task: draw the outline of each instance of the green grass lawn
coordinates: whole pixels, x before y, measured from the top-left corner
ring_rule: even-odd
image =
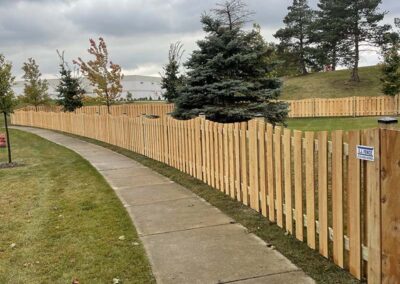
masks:
[[[355,118],[347,117],[344,118],[340,117],[338,118],[303,118],[289,119],[285,122],[288,124],[288,128],[298,130],[308,131],[337,130],[354,130],[363,129],[374,128],[378,127],[378,122],[379,117],[359,117]]]
[[[103,178],[89,163],[73,152],[32,134],[12,129],[11,133],[13,148],[14,160],[26,166],[10,169],[0,169],[0,283],[71,283],[73,278],[78,278],[81,283],[113,283],[113,278],[118,278],[124,283],[155,283],[154,279],[142,245],[127,213],[113,191]],[[0,163],[7,159],[3,148],[0,152]],[[125,240],[120,240],[119,236],[124,236]]]
[[[354,96],[375,96],[382,95],[380,78],[381,76],[380,66],[360,67],[360,74],[361,82],[358,83],[349,81],[350,75],[350,70],[341,70],[333,72],[321,72],[307,75],[288,78],[284,79],[282,95],[281,99],[291,99],[320,98],[334,98]]]

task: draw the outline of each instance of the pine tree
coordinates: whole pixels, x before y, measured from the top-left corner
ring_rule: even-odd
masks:
[[[12,164],[11,147],[10,138],[8,126],[8,118],[9,114],[13,112],[13,110],[15,103],[14,98],[14,94],[12,88],[15,78],[12,74],[12,64],[5,59],[4,55],[0,54],[0,113],[2,113],[4,117],[5,126],[6,132],[6,136],[8,152],[8,162]]]
[[[259,27],[255,26],[251,31],[243,31],[243,24],[247,19],[240,16],[247,13],[235,10],[234,13],[218,13],[214,10],[212,14],[202,16],[203,29],[207,35],[204,39],[197,42],[199,49],[194,51],[185,65],[188,69],[186,83],[182,90],[181,94],[175,103],[174,117],[181,119],[190,119],[203,112],[209,120],[220,122],[235,122],[248,120],[258,114],[264,115],[271,123],[282,122],[288,114],[287,104],[274,101],[279,97],[281,82],[272,75],[272,66],[266,63],[266,59],[272,51],[267,45],[260,34]],[[229,6],[232,2],[228,1],[221,5]],[[244,9],[243,5],[235,6]],[[228,14],[235,16],[229,18]]]
[[[314,24],[315,36],[314,40],[318,43],[318,50],[320,50],[323,57],[322,62],[331,66],[334,71],[344,55],[349,53],[349,43],[345,41],[347,28],[346,25],[346,18],[348,17],[345,2],[341,0],[320,0],[318,4],[317,18]]]
[[[307,69],[308,65],[315,65],[313,59],[315,51],[312,47],[312,36],[313,22],[315,14],[309,6],[307,0],[293,0],[293,4],[287,8],[289,11],[283,20],[285,27],[277,31],[274,36],[280,40],[280,44],[281,46],[290,50],[296,54],[300,72],[304,75],[308,73]]]
[[[390,26],[385,25],[380,27],[379,22],[384,19],[385,12],[380,11],[379,6],[382,1],[380,0],[338,0],[340,1],[344,1],[346,14],[345,17],[346,42],[351,46],[351,50],[345,58],[345,63],[352,69],[351,76],[351,81],[360,82],[359,71],[359,66],[361,46],[366,45],[378,45],[381,37]]]
[[[48,84],[47,80],[42,80],[41,77],[42,75],[39,70],[39,66],[33,58],[29,58],[28,61],[24,63],[22,69],[24,72],[23,79],[25,80],[23,101],[34,106],[37,112],[39,105],[47,105],[50,99],[47,93],[48,89]]]
[[[161,88],[165,90],[165,92],[163,95],[167,100],[169,102],[173,102],[179,95],[180,90],[183,84],[183,77],[179,75],[180,62],[184,51],[182,50],[183,46],[179,41],[175,43],[170,45],[169,53],[168,58],[168,63],[163,67],[164,71],[164,75],[161,76]]]
[[[58,99],[57,103],[63,107],[63,111],[72,112],[76,109],[82,107],[83,105],[82,99],[85,92],[80,85],[80,79],[73,76],[72,72],[67,64],[64,59],[64,53],[60,54],[57,50],[60,60],[60,81],[58,86],[56,90],[59,94],[58,95]]]
[[[400,93],[400,55],[399,53],[400,49],[400,45],[397,43],[390,48],[386,53],[384,57],[384,62],[382,66],[382,70],[383,76],[381,79],[383,87],[382,89],[384,94],[394,96]]]
[[[381,79],[382,85],[382,89],[383,93],[390,96],[394,96],[400,93],[400,30],[400,20],[396,18],[395,21],[395,26],[399,29],[386,34],[386,44],[383,48],[384,61],[382,65],[382,71],[383,75]]]

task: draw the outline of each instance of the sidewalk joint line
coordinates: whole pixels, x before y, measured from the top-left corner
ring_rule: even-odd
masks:
[[[231,225],[235,225],[237,223],[233,223],[229,222],[228,223],[224,223],[212,225],[203,226],[190,228],[177,230],[161,232],[157,233],[145,234],[138,234],[142,237],[154,236],[166,234],[181,232],[190,231],[200,229],[216,227],[223,226]]]
[[[243,278],[234,280],[224,281],[218,282],[218,284],[236,283],[242,281],[250,280],[254,279],[258,279],[260,278],[272,276],[279,275],[287,274],[292,273],[299,272],[303,271],[301,269],[297,269],[295,270],[291,270],[280,272],[273,273],[262,275],[251,277]]]

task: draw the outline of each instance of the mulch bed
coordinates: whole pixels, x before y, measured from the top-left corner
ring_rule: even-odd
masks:
[[[12,168],[24,166],[23,164],[14,162],[12,163],[0,163],[0,170],[3,169]]]

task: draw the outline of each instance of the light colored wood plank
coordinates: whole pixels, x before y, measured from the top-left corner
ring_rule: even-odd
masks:
[[[362,261],[361,248],[361,179],[361,165],[359,160],[356,155],[356,147],[361,144],[360,137],[360,131],[349,131],[349,151],[348,174],[348,226],[349,248],[349,272],[355,277],[360,280],[361,278],[361,265]]]
[[[265,140],[265,127],[266,127],[264,119],[260,119],[259,121],[258,130],[258,138],[259,148],[258,152],[259,156],[258,158],[259,162],[259,186],[260,194],[261,212],[263,216],[267,217],[267,209],[268,211],[267,202],[267,190],[266,169],[265,160],[266,162]]]
[[[274,176],[274,171],[273,166],[274,168],[273,157],[273,127],[271,124],[267,124],[267,134],[266,132],[267,140],[267,146],[266,144],[267,152],[267,156],[266,154],[267,160],[266,159],[267,169],[267,182],[268,202],[269,206],[268,208],[269,210],[268,215],[269,219],[271,222],[275,222],[276,218],[275,209],[275,199]]]
[[[235,156],[235,184],[236,198],[238,201],[242,201],[241,182],[241,169],[240,164],[241,166],[240,159],[240,133],[239,135],[240,129],[240,123],[235,123],[234,126],[234,140],[235,150],[234,148]]]
[[[315,216],[315,186],[314,181],[315,177],[314,172],[314,132],[305,132],[305,165],[306,187],[306,197],[307,231],[307,243],[310,248],[315,249],[316,247],[316,239]]]
[[[381,259],[381,207],[380,168],[380,134],[379,129],[374,129],[370,130],[366,130],[363,134],[365,143],[368,146],[374,147],[375,151],[375,162],[366,162],[366,178],[367,206],[368,242],[368,268],[367,266],[368,274],[368,283],[380,283],[381,279],[382,266]]]
[[[274,150],[275,172],[275,180],[276,202],[276,221],[278,226],[282,228],[283,226],[283,204],[282,199],[283,201],[282,182],[282,163],[281,140],[281,133],[282,131],[280,127],[275,127],[274,140]]]
[[[302,131],[294,131],[294,170],[295,192],[295,205],[296,227],[296,238],[302,242],[304,237],[303,228],[303,203],[302,205],[303,200],[302,169]]]
[[[291,150],[291,129],[284,129],[283,141],[284,169],[284,173],[285,195],[285,228],[288,233],[292,234],[293,230],[292,207],[292,182],[291,159],[292,155]]]
[[[247,136],[247,128],[248,124],[247,122],[243,122],[242,124],[241,122],[240,137],[241,142],[240,144],[240,148],[241,170],[241,182],[242,200],[243,204],[248,205],[249,205],[248,192],[248,150],[247,145],[248,147]]]
[[[332,151],[333,149],[332,158],[332,210],[333,222],[332,227],[334,236],[333,245],[333,257],[335,264],[343,268],[344,266],[344,242],[343,235],[344,237],[343,228],[343,131],[338,130],[333,132],[332,133]]]
[[[400,225],[400,192],[399,188],[400,174],[400,131],[381,129],[381,167],[382,171],[381,180],[381,200],[382,214],[381,218],[382,222],[382,283],[395,283],[400,280],[400,267],[399,263],[400,257],[400,235],[399,231]]]
[[[234,126],[231,122],[228,126],[228,143],[229,147],[228,151],[229,163],[229,179],[230,197],[234,200],[236,196],[235,189],[235,162],[234,143],[234,139],[233,126]]]
[[[224,160],[224,147],[223,130],[223,126],[224,125],[220,124],[218,126],[218,134],[219,154],[219,177],[220,191],[225,192],[225,188],[224,173],[225,169]]]
[[[258,159],[257,126],[258,122],[255,118],[249,121],[249,168],[250,190],[250,207],[259,212],[259,188],[258,165]]]
[[[328,142],[327,140],[328,134],[326,131],[318,132],[318,206],[319,212],[318,216],[319,222],[319,250],[320,254],[327,258],[329,257],[328,250]]]
[[[223,137],[224,141],[223,145],[224,151],[224,187],[226,195],[230,195],[230,186],[228,177],[229,177],[229,154],[228,131],[228,127],[225,123],[223,126]]]

